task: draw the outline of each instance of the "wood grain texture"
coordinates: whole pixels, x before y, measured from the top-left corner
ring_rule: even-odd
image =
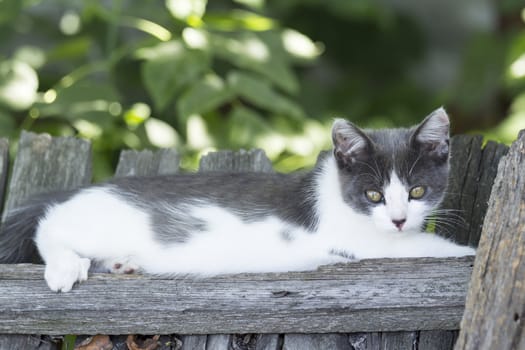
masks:
[[[369,260],[341,265],[326,266],[315,271],[278,274],[247,274],[201,279],[165,279],[153,276],[96,274],[69,293],[57,294],[49,291],[43,279],[43,267],[28,265],[0,265],[0,329],[0,333],[87,334],[103,333],[108,334],[162,334],[307,333],[394,331],[416,329],[457,329],[463,310],[466,290],[471,271],[472,258],[446,259],[424,258],[420,259],[397,259]]]
[[[9,145],[8,140],[4,138],[0,138],[0,213],[3,207],[8,175],[9,155]]]
[[[180,156],[175,149],[163,149],[155,151],[145,150],[141,151],[125,150],[120,153],[119,161],[116,169],[115,176],[137,176],[160,175],[173,174],[179,171]]]
[[[492,191],[471,281],[465,313],[461,325],[461,331],[455,349],[459,350],[466,349],[525,349],[525,238],[525,130],[522,130],[518,138],[512,145],[506,157],[502,159]]]
[[[230,350],[230,348],[232,340],[233,335],[223,334],[212,334],[207,336],[206,350]]]
[[[222,151],[210,153],[201,158],[200,163],[199,171],[203,172],[218,171],[250,172],[273,172],[273,168],[271,162],[263,151],[258,149],[248,151],[242,150],[236,152],[232,151]]]
[[[453,349],[456,339],[457,339],[458,331],[439,331],[434,330],[430,331],[420,331],[418,341],[418,350],[436,350]]]
[[[180,350],[206,350],[206,346],[207,336],[205,335],[184,335],[180,337],[182,344],[182,345]]]
[[[482,222],[486,212],[491,189],[496,175],[499,161],[509,148],[505,145],[489,141],[483,148],[483,137],[478,135],[456,135],[451,140],[451,152],[449,184],[446,195],[441,208],[449,212],[445,215],[440,215],[448,224],[438,224],[437,229],[438,233],[461,244],[477,246],[481,234]]]
[[[89,183],[91,179],[91,149],[89,141],[71,137],[61,137],[53,138],[47,134],[36,134],[28,132],[22,132],[18,147],[18,151],[14,163],[7,201],[6,210],[16,207],[29,197],[44,192],[67,190]]]
[[[316,350],[320,349],[343,350],[351,350],[350,344],[348,340],[348,336],[344,334],[286,334],[284,337],[283,350]]]

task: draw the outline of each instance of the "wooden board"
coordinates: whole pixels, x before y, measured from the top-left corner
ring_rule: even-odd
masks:
[[[492,191],[471,281],[466,309],[461,325],[461,330],[455,350],[473,349],[525,349],[525,238],[525,129],[512,145],[508,154],[500,163],[497,177]]]
[[[14,162],[7,200],[6,211],[17,206],[30,196],[45,192],[66,190],[90,183],[91,179],[91,147],[89,142],[81,139],[70,137],[59,137],[53,138],[47,134],[36,134],[23,131],[19,140],[18,151]]]
[[[140,333],[144,334],[287,333],[312,333],[453,329],[457,329],[463,310],[466,290],[471,271],[472,258],[422,259],[397,259],[369,260],[341,265],[326,266],[316,271],[279,274],[247,274],[201,279],[182,278],[178,279],[165,279],[153,276],[97,274],[67,294],[57,294],[50,291],[43,280],[43,267],[30,265],[0,265],[0,329],[0,333],[85,334],[125,334]]]
[[[116,176],[142,176],[168,174],[173,174],[179,171],[180,156],[175,149],[160,149],[162,150],[155,151],[145,150],[141,151],[125,150],[121,152],[115,175]]]
[[[505,145],[489,141],[483,148],[483,138],[479,135],[456,135],[451,140],[451,154],[449,184],[446,195],[441,208],[447,210],[446,214],[438,216],[447,223],[438,224],[437,229],[438,233],[461,244],[477,246],[481,233],[483,219],[485,215],[492,185],[496,176],[498,163],[509,148]]]
[[[201,158],[200,163],[199,171],[222,171],[245,172],[273,172],[273,168],[271,162],[262,150],[255,149],[250,151],[241,150],[236,152],[230,151],[222,151],[209,153]]]

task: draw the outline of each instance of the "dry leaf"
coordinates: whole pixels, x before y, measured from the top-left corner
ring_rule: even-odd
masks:
[[[108,335],[95,335],[95,336],[85,339],[79,346],[75,347],[75,350],[110,350],[114,347]]]
[[[160,335],[156,335],[151,338],[146,339],[143,341],[139,341],[140,344],[137,344],[135,335],[128,335],[127,339],[126,340],[126,346],[127,344],[129,350],[153,350],[157,349],[158,345],[158,341],[160,337]]]

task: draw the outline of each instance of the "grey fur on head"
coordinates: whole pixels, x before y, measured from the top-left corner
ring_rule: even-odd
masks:
[[[442,199],[447,185],[449,166],[448,167],[449,123],[448,116],[443,108],[439,108],[426,117],[421,123],[411,128],[407,128],[372,130],[362,130],[350,122],[338,119],[334,123],[332,130],[332,136],[334,144],[334,156],[338,165],[343,197],[348,204],[361,213],[369,214],[374,205],[362,195],[367,189],[381,189],[390,182],[390,175],[394,170],[403,183],[410,187],[416,185],[425,186],[428,190],[425,199],[431,206],[437,206]]]

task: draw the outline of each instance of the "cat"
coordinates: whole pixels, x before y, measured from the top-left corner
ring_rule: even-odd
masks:
[[[439,257],[475,255],[473,248],[456,244],[437,235],[421,231],[426,218],[441,201],[446,190],[449,167],[449,118],[444,109],[440,107],[413,128],[364,130],[343,119],[336,119],[332,128],[333,151],[322,153],[312,171],[287,174],[271,173],[206,173],[145,177],[123,177],[70,192],[40,197],[7,214],[0,237],[0,262],[26,262],[31,250],[24,241],[33,239],[45,266],[45,278],[50,290],[67,293],[76,283],[87,279],[90,267],[116,273],[140,272],[167,275],[190,274],[198,276],[247,272],[282,272],[314,269],[321,265],[350,261],[354,259],[400,257]]]

